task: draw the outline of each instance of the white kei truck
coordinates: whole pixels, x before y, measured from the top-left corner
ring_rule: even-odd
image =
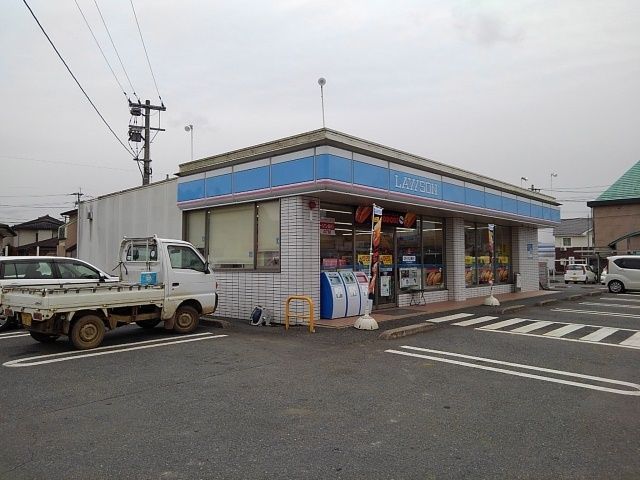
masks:
[[[134,322],[142,328],[152,328],[164,321],[164,329],[180,333],[191,333],[198,327],[200,315],[215,313],[218,302],[217,285],[208,264],[198,250],[186,241],[159,238],[155,236],[142,238],[125,238],[121,241],[118,263],[121,281],[117,283],[97,283],[88,285],[48,286],[8,286],[0,288],[0,310],[7,316],[16,315],[22,325],[36,341],[47,343],[53,342],[62,335],[67,335],[72,344],[78,349],[96,348],[102,343],[105,332]]]

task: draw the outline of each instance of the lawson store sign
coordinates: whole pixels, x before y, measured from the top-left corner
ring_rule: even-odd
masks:
[[[352,193],[368,194],[373,198],[385,198],[439,208],[454,208],[459,211],[495,215],[497,211],[505,217],[536,220],[540,223],[557,223],[561,220],[559,207],[526,197],[429,172],[329,146],[323,146],[278,156],[215,169],[202,173],[181,177],[178,182],[178,208],[191,209],[245,200],[299,193],[309,193],[324,190]]]

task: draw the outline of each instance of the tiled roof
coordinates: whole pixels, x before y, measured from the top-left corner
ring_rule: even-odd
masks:
[[[4,237],[15,236],[16,236],[16,234],[12,228],[8,225],[0,223],[0,239]]]
[[[22,230],[55,230],[65,222],[63,222],[47,215],[46,216],[40,217],[36,219],[13,226],[13,229]]]
[[[598,201],[619,200],[640,198],[640,161],[639,161],[634,165],[612,185],[595,200]]]
[[[561,237],[579,236],[583,235],[592,228],[592,219],[588,218],[572,218],[570,219],[562,219],[560,225],[554,228],[554,236],[558,237],[563,236]]]

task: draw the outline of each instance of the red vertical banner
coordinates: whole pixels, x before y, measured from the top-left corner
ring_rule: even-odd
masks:
[[[369,299],[373,300],[375,297],[375,292],[377,280],[379,273],[379,247],[381,239],[381,232],[383,216],[382,214],[383,210],[382,208],[373,204],[372,221],[371,251],[370,270],[370,276],[368,294]]]
[[[488,235],[489,251],[491,272],[490,280],[492,284],[494,280],[494,276],[493,272],[495,267],[494,262],[494,232],[495,224],[488,224]]]

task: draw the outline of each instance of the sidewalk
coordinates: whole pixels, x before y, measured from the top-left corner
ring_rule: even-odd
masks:
[[[430,303],[425,305],[413,305],[409,307],[393,308],[374,311],[372,315],[378,323],[381,323],[433,313],[438,313],[458,310],[470,307],[474,307],[482,305],[486,297],[478,297],[462,301],[451,301]],[[501,304],[522,300],[552,295],[556,295],[562,293],[561,291],[546,290],[531,292],[520,292],[495,295]],[[354,317],[340,318],[331,320],[323,319],[319,319],[315,321],[316,327],[339,329],[353,327],[358,317]]]

